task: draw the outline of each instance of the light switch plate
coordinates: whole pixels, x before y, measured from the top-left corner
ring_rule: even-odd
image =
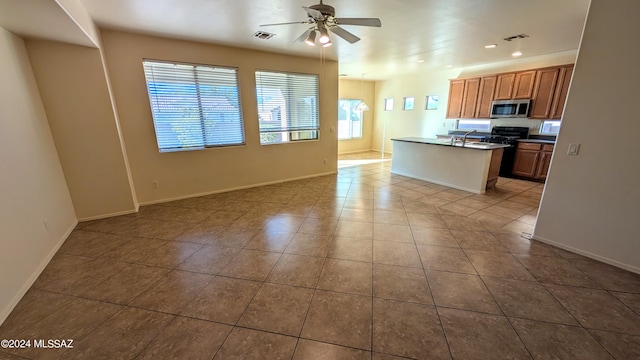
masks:
[[[569,144],[567,155],[573,156],[577,156],[579,152],[580,146],[580,144]]]

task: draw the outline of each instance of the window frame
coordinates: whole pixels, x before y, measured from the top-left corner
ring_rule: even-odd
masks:
[[[561,120],[545,120],[541,123],[539,132],[540,134],[551,135],[558,135],[561,125]],[[556,127],[557,127],[558,131],[554,132],[544,131],[544,128],[548,123],[551,128]]]
[[[456,121],[456,130],[476,130],[484,132],[487,131],[491,132],[491,120],[477,119],[462,119]],[[461,121],[462,122],[466,123],[471,126],[470,127],[466,127],[460,128]],[[473,126],[473,124],[482,124],[482,126]]]
[[[319,74],[313,73],[305,73],[266,69],[256,69],[254,75],[255,83],[256,107],[258,114],[258,128],[260,145],[276,145],[320,140],[320,78]],[[262,80],[261,76],[265,75],[269,73],[288,76],[296,76],[313,78],[315,82],[311,87],[302,89],[306,91],[315,90],[315,95],[300,98],[296,97],[284,96],[281,100],[285,108],[285,120],[281,120],[280,124],[286,123],[287,125],[274,131],[269,131],[263,128],[262,118],[261,114],[271,113],[272,117],[274,108],[269,109],[263,107],[265,95],[264,87],[260,86]],[[311,105],[311,114],[315,117],[308,128],[296,129],[288,126],[291,122],[290,118],[293,119],[298,115],[291,113],[301,111],[294,106],[304,104],[305,102],[307,106]],[[274,134],[280,137],[279,141],[268,142],[263,140],[269,134]],[[312,104],[307,103],[308,98],[311,98]],[[279,110],[278,117],[283,115]],[[294,87],[293,90],[299,90]],[[278,109],[282,107],[278,105]],[[291,91],[288,87],[287,90]]]
[[[159,153],[165,153],[189,151],[239,146],[246,146],[246,136],[241,95],[239,79],[239,69],[235,67],[193,63],[143,58],[142,63],[152,119]],[[171,101],[173,95],[161,96],[160,91],[155,88],[160,81],[154,81],[153,72],[149,78],[148,68],[155,64],[159,65],[164,64],[168,65],[193,67],[193,74],[194,82],[190,82],[188,77],[180,78],[180,74],[176,75],[176,80],[175,84],[186,85],[193,85],[195,90],[194,94],[180,100],[193,102],[195,97],[197,108],[198,118],[195,122],[195,117],[191,119],[194,123],[199,122],[202,140],[202,145],[193,145],[189,146],[184,143],[178,147],[170,147],[168,142],[161,144],[165,131],[160,126],[173,126],[180,118],[169,120],[161,120],[160,116],[173,116],[177,115],[159,110],[163,102]],[[218,115],[224,118],[225,112],[215,108],[214,102],[216,97],[213,92],[213,87],[222,85],[214,85],[211,81],[216,80],[222,82],[228,78],[215,79],[205,73],[203,69],[198,73],[199,68],[233,71],[235,93],[229,95],[235,98],[236,102],[232,102],[225,94],[226,103],[238,112],[232,110],[231,114],[238,117],[231,122],[237,128],[221,135],[232,135],[232,142],[236,136],[240,141],[226,143],[212,142],[207,141],[207,133],[215,134],[210,128],[217,123],[215,119],[206,117]],[[212,86],[210,95],[202,95],[205,86]],[[189,133],[193,130],[187,127],[183,127],[175,132]],[[198,76],[208,81],[198,81]],[[209,103],[210,109],[205,108],[205,103]],[[198,141],[197,137],[186,141]],[[188,109],[182,114],[188,114]],[[165,78],[172,76],[165,74]],[[190,110],[196,110],[193,106]],[[180,80],[186,81],[182,84]],[[180,137],[176,134],[176,138]]]
[[[355,140],[363,138],[363,129],[364,115],[364,111],[354,110],[355,106],[351,105],[356,105],[363,101],[362,99],[340,98],[338,101],[338,126],[337,137],[339,141],[348,140]],[[360,124],[359,136],[353,136],[353,129],[352,125],[354,120],[349,117],[349,114],[355,114],[353,113],[359,114],[359,120],[357,120]],[[350,111],[346,114],[347,118],[343,120],[340,119],[340,107],[342,101],[349,101],[349,105]],[[340,137],[340,121],[347,121],[348,123],[347,129],[349,130],[349,137]]]

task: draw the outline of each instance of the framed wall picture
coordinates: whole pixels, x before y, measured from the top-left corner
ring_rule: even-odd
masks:
[[[438,108],[439,96],[437,95],[430,95],[426,97],[426,110],[437,110]]]
[[[385,99],[384,100],[384,110],[387,111],[392,111],[393,109],[394,103],[394,99],[392,98],[387,98]]]
[[[415,97],[404,97],[403,111],[404,110],[413,110],[414,108]]]

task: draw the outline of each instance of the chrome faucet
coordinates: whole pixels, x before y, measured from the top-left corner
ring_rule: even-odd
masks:
[[[472,133],[474,133],[478,130],[472,130],[467,132],[463,135],[462,147],[463,145],[463,148],[466,142],[467,136]]]

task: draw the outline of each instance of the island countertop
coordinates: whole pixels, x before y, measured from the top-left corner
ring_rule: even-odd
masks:
[[[452,147],[465,148],[479,150],[492,150],[510,147],[510,145],[490,143],[466,142],[463,147],[461,140],[451,145],[451,140],[435,139],[431,138],[415,137],[403,137],[399,138],[392,138],[391,141],[399,141],[417,143],[432,145],[436,145]]]

